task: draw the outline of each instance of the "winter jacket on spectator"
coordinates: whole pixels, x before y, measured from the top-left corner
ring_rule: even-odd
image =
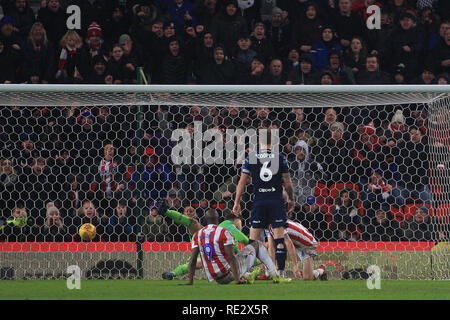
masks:
[[[437,45],[433,49],[430,53],[427,58],[427,66],[431,66],[435,74],[445,73],[450,74],[450,31],[447,30],[445,34],[445,39],[441,38]]]
[[[299,60],[299,64],[297,68],[293,68],[288,75],[288,81],[290,81],[294,84],[315,84],[315,70],[313,67],[313,60],[309,54],[303,54]]]
[[[289,45],[292,38],[291,33],[291,24],[284,24],[276,25],[272,22],[266,22],[265,25],[265,30],[266,38],[271,42],[274,52],[274,58],[284,58],[288,54],[287,50]]]
[[[37,17],[37,21],[43,22],[44,27],[47,32],[47,37],[55,46],[58,45],[61,39],[67,30],[66,21],[68,17],[62,8],[60,7],[55,10],[50,9],[49,6],[39,9]]]
[[[434,217],[430,216],[426,207],[420,207],[423,209],[418,213],[417,211],[415,214],[410,220],[405,221],[403,228],[404,230],[405,237],[407,241],[434,241],[445,240],[441,238],[443,238],[445,227],[443,226],[443,222],[438,220]]]
[[[56,76],[56,81],[66,83],[73,83],[77,81],[82,81],[87,75],[89,68],[89,57],[85,47],[72,49],[66,47],[62,47],[61,49],[57,51],[57,57],[59,57],[58,64],[58,70]],[[63,53],[65,50],[66,54]],[[61,71],[61,74],[58,72]]]
[[[338,41],[333,34],[333,30],[329,27],[324,27],[322,30],[322,39],[318,42],[313,45],[311,51],[311,55],[313,59],[313,65],[316,70],[322,70],[328,63],[328,58],[331,52],[336,52],[340,54],[341,46]],[[323,37],[328,37],[331,36],[331,39],[325,38]],[[323,34],[327,32],[329,34]]]
[[[10,47],[4,45],[4,44],[1,38],[0,41],[0,83],[4,83],[7,81],[13,83],[16,81],[16,72],[15,67],[19,60],[20,56],[18,51]]]
[[[131,84],[136,77],[136,71],[133,71],[128,68],[127,65],[129,63],[128,59],[123,56],[118,60],[113,57],[110,58],[106,66],[106,76],[112,75],[114,81],[119,81],[124,84]]]
[[[414,26],[406,30],[399,26],[394,28],[390,36],[387,38],[381,51],[385,62],[387,62],[386,67],[391,74],[396,69],[399,64],[403,63],[406,68],[407,80],[418,74],[420,65],[419,64],[419,58],[422,53],[424,42],[424,36],[420,29],[416,26]],[[406,51],[405,46],[408,46],[410,51]]]
[[[298,46],[305,52],[309,52],[309,50],[303,50],[302,46],[312,46],[316,43],[320,41],[321,37],[321,28],[323,25],[323,21],[318,12],[317,5],[314,3],[309,3],[308,5],[307,14],[303,13],[299,21],[295,24],[293,24],[292,31],[292,44]],[[308,10],[312,11],[310,14]]]
[[[199,78],[197,82],[200,84],[234,84],[234,67],[233,63],[225,59],[221,64],[214,62],[205,63],[200,70]]]
[[[222,11],[216,15],[212,22],[211,31],[213,33],[216,44],[223,44],[225,48],[229,55],[233,55],[235,51],[237,46],[237,42],[239,35],[248,34],[248,29],[246,20],[238,13],[239,8],[236,0],[226,0]],[[234,4],[236,10],[233,15],[229,15],[226,10],[227,6],[233,4]]]
[[[271,61],[274,56],[274,50],[270,41],[270,40],[265,37],[261,39],[258,39],[253,36],[250,38],[252,43],[250,48],[255,51],[257,55],[264,59],[264,63],[267,63]]]
[[[168,53],[162,62],[161,69],[161,83],[166,84],[186,84],[189,70],[189,66],[187,61],[182,54],[173,55]]]
[[[334,205],[332,209],[332,221],[329,228],[335,233],[334,238],[337,240],[357,240],[362,227],[360,226],[361,218],[358,206],[359,200],[355,191],[353,190],[343,189],[336,197],[334,201]]]
[[[19,51],[21,50],[22,44],[22,40],[18,33],[14,30],[14,22],[12,18],[7,16],[4,16],[4,17],[0,19],[0,40],[4,45],[7,48],[13,48]]]
[[[155,212],[146,217],[145,222],[142,229],[143,234],[146,236],[146,241],[153,242],[157,242],[172,241],[172,235],[173,234],[169,233],[169,228],[163,217],[158,215],[156,210],[156,209],[151,210]]]
[[[297,155],[296,160],[289,164],[289,170],[293,183],[295,195],[295,204],[299,207],[306,203],[307,197],[314,195],[314,189],[317,182],[325,178],[322,166],[310,157],[309,148],[306,142],[300,139],[295,146],[294,151]]]
[[[217,12],[218,7],[216,1],[210,0],[204,1],[206,0],[195,0],[192,10],[193,10],[193,14],[197,19],[198,26],[199,25],[203,25],[206,29],[207,27],[208,30],[212,23],[213,19]]]
[[[428,178],[429,160],[428,162],[429,149],[428,145],[422,142],[415,142],[409,141],[398,147],[400,153],[395,156],[395,162],[398,167],[398,172],[394,175],[399,184],[410,190],[415,190],[428,184]]]
[[[251,68],[251,64],[253,60],[257,55],[257,53],[252,49],[245,50],[238,49],[232,60],[236,74],[236,79],[240,79],[244,77],[250,72]]]
[[[118,41],[120,36],[123,34],[128,34],[130,30],[130,21],[129,16],[125,14],[124,9],[120,6],[114,6],[112,11],[106,19],[103,24],[104,28],[104,38],[108,45],[111,46]]]
[[[31,27],[35,21],[35,15],[33,11],[29,6],[27,2],[25,4],[19,3],[16,0],[14,7],[8,15],[14,20],[14,27],[18,29],[18,35],[23,43],[27,38],[30,31]]]
[[[342,13],[338,8],[333,9],[329,10],[329,18],[331,19],[331,23],[334,27],[340,40],[344,40],[351,41],[354,36],[359,36],[365,40],[367,36],[366,32],[367,28],[365,23],[363,17],[355,12],[350,11],[349,13]]]
[[[31,76],[38,76],[41,81],[43,80],[49,82],[53,81],[56,71],[56,65],[55,50],[53,45],[49,42],[36,43],[29,38],[24,45],[23,50],[24,58],[22,66],[22,75],[24,80],[29,81]]]
[[[193,12],[193,6],[191,2],[187,0],[183,0],[180,4],[176,4],[175,0],[168,0],[167,3],[167,11],[170,16],[170,20],[174,22],[175,26],[176,32],[180,32],[183,28],[184,25],[188,20],[191,24],[195,28],[197,24],[197,20]],[[191,19],[185,17],[186,15],[190,15]]]

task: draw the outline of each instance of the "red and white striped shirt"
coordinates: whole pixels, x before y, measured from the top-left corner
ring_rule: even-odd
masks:
[[[293,243],[295,248],[315,247],[317,245],[317,241],[313,236],[304,226],[297,222],[291,220],[287,220],[288,226],[284,229],[284,234],[287,234]],[[270,233],[273,238],[273,230],[270,226]]]
[[[99,171],[101,178],[101,189],[106,193],[106,197],[110,199],[113,195],[113,192],[115,192],[117,187],[115,182],[114,180],[114,176],[117,172],[117,165],[115,162],[102,159],[99,166]]]
[[[209,281],[211,282],[227,275],[231,271],[230,258],[225,254],[225,245],[234,245],[234,239],[230,231],[216,225],[211,224],[199,230],[193,237],[192,242],[192,249],[199,247],[199,249],[203,267]]]

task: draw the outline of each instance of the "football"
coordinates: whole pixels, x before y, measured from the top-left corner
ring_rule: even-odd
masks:
[[[85,223],[87,224],[83,224],[79,229],[79,234],[82,240],[91,240],[95,237],[96,233],[96,229],[95,226],[89,223]]]

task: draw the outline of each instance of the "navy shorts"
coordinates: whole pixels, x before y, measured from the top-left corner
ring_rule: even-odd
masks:
[[[285,227],[287,219],[286,206],[284,199],[265,199],[261,200],[255,200],[251,214],[251,227],[260,229],[264,229],[269,227],[269,225],[272,225],[272,228]]]

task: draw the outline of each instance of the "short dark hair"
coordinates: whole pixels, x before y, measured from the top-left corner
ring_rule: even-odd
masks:
[[[377,63],[379,63],[379,59],[378,55],[374,54],[370,53],[372,54],[368,54],[366,57],[366,61],[368,58],[375,58],[377,59]]]

